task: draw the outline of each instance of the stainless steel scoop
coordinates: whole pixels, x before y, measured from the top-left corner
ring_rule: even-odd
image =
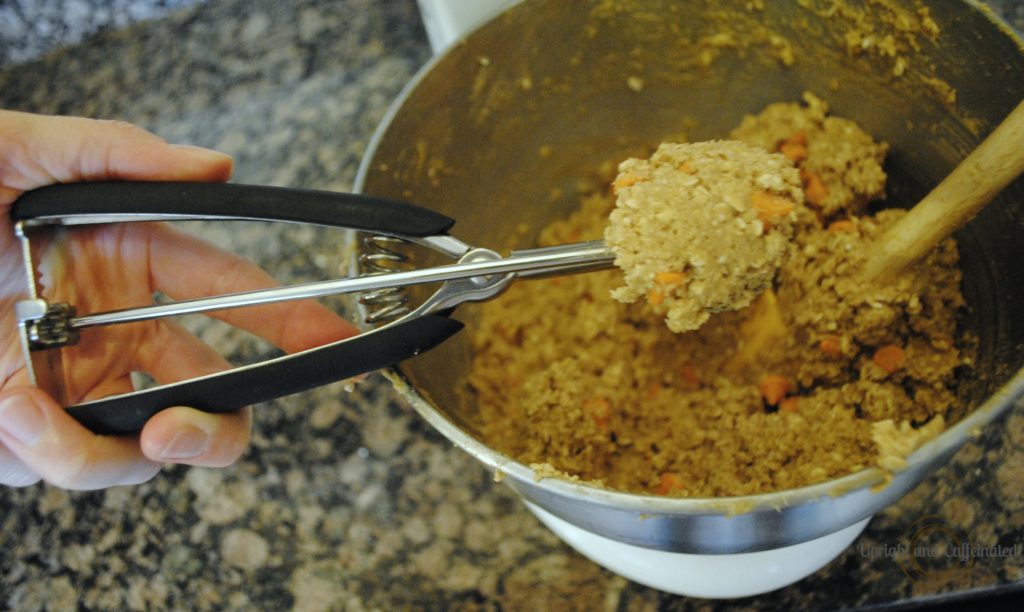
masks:
[[[66,397],[59,377],[50,375],[59,365],[59,349],[77,342],[82,329],[318,297],[435,283],[441,286],[414,309],[360,336],[245,367],[149,389],[86,402],[67,407],[70,414],[97,433],[122,433],[139,430],[150,416],[167,407],[185,405],[208,411],[228,411],[378,369],[426,352],[462,328],[462,324],[445,316],[445,312],[464,302],[485,300],[496,296],[515,278],[592,270],[611,266],[615,255],[600,241],[516,251],[505,258],[493,250],[471,246],[447,234],[455,221],[441,214],[404,203],[352,194],[233,184],[124,182],[59,185],[28,192],[15,203],[11,214],[22,239],[31,296],[16,306],[23,347],[32,381],[59,399]],[[370,275],[96,313],[77,314],[73,304],[47,302],[38,287],[32,239],[42,232],[61,226],[167,220],[259,220],[307,223],[346,228],[413,242],[457,261],[453,264]]]

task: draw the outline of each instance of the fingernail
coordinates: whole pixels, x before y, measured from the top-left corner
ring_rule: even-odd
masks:
[[[195,458],[203,454],[208,450],[210,443],[209,436],[201,429],[190,426],[185,426],[178,430],[169,442],[159,454],[160,460],[173,461]]]
[[[0,429],[22,444],[29,446],[34,446],[46,429],[47,422],[42,410],[30,396],[22,394],[14,394],[0,401]]]
[[[231,156],[225,153],[211,149],[192,145],[180,144],[174,144],[170,147],[199,155],[207,158],[211,160],[221,161],[225,159],[231,160]]]

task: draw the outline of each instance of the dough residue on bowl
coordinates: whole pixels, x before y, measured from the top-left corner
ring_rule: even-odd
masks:
[[[499,299],[482,305],[472,339],[475,352],[468,382],[479,407],[475,425],[487,444],[523,463],[550,465],[546,473],[561,473],[622,491],[690,497],[713,497],[764,493],[818,483],[876,465],[899,468],[892,455],[915,447],[961,417],[965,408],[955,392],[956,370],[969,362],[959,347],[955,316],[962,303],[956,243],[948,239],[922,262],[885,286],[865,286],[856,273],[876,237],[905,213],[895,209],[870,212],[866,205],[884,195],[883,143],[876,143],[852,122],[828,116],[823,102],[809,96],[803,104],[778,104],[745,121],[729,136],[783,154],[798,168],[806,201],[795,202],[792,245],[767,289],[748,308],[713,315],[697,332],[672,333],[646,299],[626,305],[610,297],[624,282],[622,271],[614,270],[516,283]],[[579,210],[543,230],[540,239],[546,245],[603,237],[616,197],[610,188],[584,195]]]

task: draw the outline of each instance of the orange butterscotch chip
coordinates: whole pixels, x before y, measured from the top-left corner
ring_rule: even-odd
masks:
[[[761,378],[758,383],[758,388],[766,403],[772,406],[776,406],[786,395],[791,389],[789,381],[786,377],[777,375],[769,375]]]
[[[602,429],[606,428],[611,415],[611,404],[606,398],[593,398],[584,402],[583,407],[583,411],[590,416],[597,426]]]
[[[695,390],[701,387],[701,381],[699,376],[693,365],[689,364],[684,364],[680,369],[679,373],[686,389]]]
[[[617,190],[634,185],[642,180],[640,177],[630,174],[624,173],[618,175],[612,184],[614,190]]]
[[[807,156],[807,150],[804,146],[787,143],[784,143],[780,148],[779,152],[795,164],[802,162]]]
[[[779,146],[779,152],[795,164],[802,162],[808,156],[806,133],[801,131],[796,133],[788,139],[782,142]]]
[[[873,363],[890,374],[898,370],[903,367],[905,359],[905,352],[903,348],[897,345],[889,344],[877,348],[872,358]]]
[[[776,221],[786,216],[794,210],[794,203],[786,198],[764,191],[755,191],[751,196],[752,205],[760,220],[769,226]]]
[[[803,146],[807,146],[808,140],[806,132],[802,131],[795,132],[790,138],[783,142],[795,144]]]
[[[681,272],[657,272],[654,277],[654,281],[657,286],[650,288],[647,292],[647,299],[650,304],[654,306],[659,306],[664,302],[666,295],[671,289],[684,283],[686,279],[686,275]]]
[[[814,205],[821,206],[828,195],[828,189],[817,174],[809,170],[801,169],[801,177],[804,187],[804,193],[807,201]]]
[[[842,346],[841,339],[839,336],[831,335],[821,339],[819,343],[819,347],[822,353],[829,357],[836,358],[842,356]]]
[[[660,495],[667,495],[674,490],[683,490],[684,488],[683,483],[677,475],[669,472],[661,474],[658,486],[655,488],[655,492]]]
[[[670,287],[682,284],[686,279],[686,275],[682,272],[659,272],[655,274],[654,279],[655,283],[664,287]]]

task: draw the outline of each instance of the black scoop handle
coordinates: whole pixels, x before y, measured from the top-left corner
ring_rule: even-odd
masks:
[[[356,194],[238,184],[154,182],[99,182],[54,185],[26,192],[13,205],[10,216],[16,221],[47,223],[95,223],[161,219],[238,219],[296,222],[348,228],[403,237],[423,237],[445,234],[455,223],[447,216],[410,204]],[[432,348],[462,328],[462,323],[442,316],[428,315],[318,348],[213,375],[79,404],[66,409],[71,415],[97,434],[119,434],[137,432],[151,416],[168,407],[187,406],[210,412],[228,412],[250,404],[267,401],[396,364]]]
[[[230,412],[248,405],[267,401],[396,364],[433,348],[464,327],[459,321],[438,315],[426,315],[331,344],[260,363],[194,379],[75,405],[67,408],[69,414],[92,431],[101,434],[125,434],[139,431],[148,419],[161,410],[176,406],[186,406],[213,413]]]
[[[53,185],[23,193],[12,207],[11,216],[14,221],[75,219],[80,222],[95,218],[96,222],[105,222],[107,216],[129,215],[168,215],[178,219],[242,219],[299,222],[412,237],[422,237],[444,234],[454,225],[454,220],[442,214],[410,204],[358,194],[265,186],[221,183],[135,182],[96,182]]]

